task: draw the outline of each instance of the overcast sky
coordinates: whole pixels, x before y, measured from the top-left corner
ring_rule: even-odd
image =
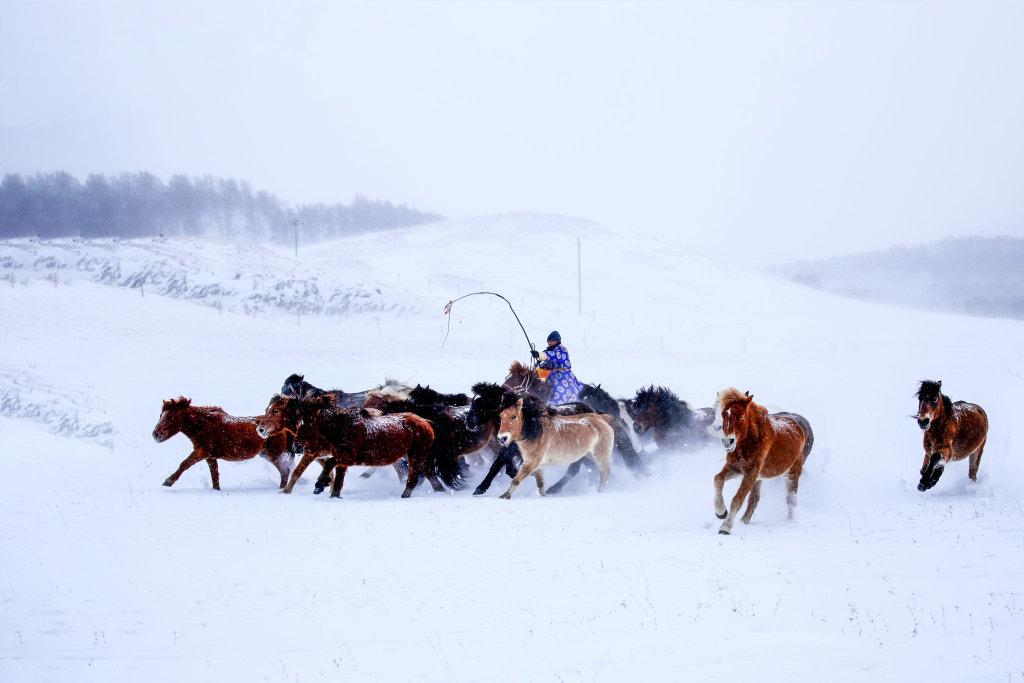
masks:
[[[509,211],[558,213],[686,242],[697,252],[769,263],[975,234],[1024,236],[1024,1],[796,1],[642,2],[53,3],[0,2],[0,173],[69,172],[83,181],[91,173],[151,172],[165,181],[177,173],[237,178],[290,202],[350,202],[356,192],[457,218]]]

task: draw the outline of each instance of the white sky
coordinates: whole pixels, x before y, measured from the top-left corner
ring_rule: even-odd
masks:
[[[236,177],[291,202],[350,202],[355,192],[457,217],[508,211],[560,213],[686,242],[697,252],[755,262],[775,262],[973,235],[1024,235],[1024,1],[783,1],[664,2],[24,3],[0,3],[0,173],[69,172],[83,181],[89,173],[151,172],[166,181],[175,173]]]

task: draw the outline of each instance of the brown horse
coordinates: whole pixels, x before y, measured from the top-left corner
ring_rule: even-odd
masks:
[[[321,395],[302,398],[291,397],[280,394],[275,395],[270,401],[264,415],[257,420],[257,432],[266,439],[273,435],[286,435],[290,438],[294,439],[302,407],[307,405],[306,412],[309,412],[309,401],[325,397],[337,408],[336,399],[328,392]],[[324,455],[320,459],[323,470],[313,492],[319,494],[331,479],[334,469],[333,464],[328,462],[328,456]],[[392,464],[401,482],[407,480],[408,470],[403,461]],[[372,417],[380,417],[382,414],[380,410],[370,408],[365,411]],[[287,484],[287,479],[282,487]]]
[[[329,465],[334,467],[335,473],[331,493],[332,498],[339,498],[348,466],[381,466],[393,464],[403,457],[407,457],[409,466],[407,482],[401,497],[409,498],[421,478],[425,476],[436,491],[443,491],[439,476],[453,489],[459,486],[458,478],[461,474],[460,464],[456,458],[442,461],[434,460],[431,448],[434,438],[433,429],[427,420],[411,413],[399,413],[374,417],[364,409],[351,408],[343,410],[333,408],[327,399],[312,399],[309,406],[301,409],[295,437],[295,448],[301,458],[284,490],[288,494],[303,471],[313,459],[327,457]]]
[[[918,490],[922,492],[934,487],[949,461],[959,461],[969,457],[969,480],[976,481],[981,458],[987,441],[988,421],[986,413],[980,406],[962,401],[952,402],[949,397],[941,393],[941,381],[937,382],[925,380],[921,382],[917,396],[919,403],[917,418],[919,426],[924,430],[923,443],[925,454]]]
[[[749,499],[742,521],[749,524],[760,497],[761,480],[786,475],[788,516],[792,520],[797,500],[798,484],[806,454],[806,435],[798,420],[786,414],[770,415],[764,407],[754,403],[751,396],[731,387],[719,393],[716,406],[722,417],[722,442],[727,452],[725,467],[714,477],[716,517],[725,520],[719,530],[720,534],[730,534],[736,516],[748,495]],[[743,478],[728,510],[724,507],[723,488],[726,481],[739,476]]]
[[[599,490],[603,489],[609,478],[611,453],[614,442],[614,432],[609,423],[611,416],[592,413],[565,416],[552,414],[538,399],[526,396],[501,412],[498,440],[502,445],[517,444],[523,459],[523,464],[507,491],[499,497],[509,500],[513,492],[530,474],[534,474],[541,495],[546,495],[541,467],[549,465],[571,465],[589,455],[596,462],[600,475]]]
[[[247,460],[259,455],[275,466],[280,474],[280,488],[286,485],[291,463],[291,455],[287,452],[285,435],[281,434],[268,438],[262,437],[257,430],[258,417],[233,417],[218,407],[206,407],[192,406],[190,399],[181,398],[164,401],[160,417],[153,431],[153,437],[158,443],[163,442],[180,432],[184,433],[193,444],[193,451],[180,465],[178,469],[163,482],[163,486],[172,486],[187,468],[205,459],[210,469],[213,490],[220,490],[217,459],[232,461]]]
[[[502,386],[507,389],[521,396],[526,395],[536,397],[542,404],[547,404],[551,394],[551,387],[541,379],[536,369],[527,366],[518,361],[513,361],[510,366],[509,372]]]

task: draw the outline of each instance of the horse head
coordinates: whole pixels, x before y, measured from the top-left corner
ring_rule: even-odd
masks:
[[[638,390],[634,398],[627,406],[631,412],[631,416],[634,422],[633,429],[639,435],[643,435],[650,429],[662,422],[663,418],[661,405],[664,395],[675,395],[663,387],[656,387],[652,385]]]
[[[257,433],[265,439],[276,433],[284,431],[294,433],[296,429],[297,415],[297,409],[300,399],[286,395],[276,394],[270,401],[263,416],[257,420]]]
[[[162,411],[152,434],[155,441],[162,443],[182,430],[183,422],[188,410],[191,406],[191,400],[183,397],[176,399],[163,401]]]
[[[493,383],[481,382],[473,385],[472,390],[474,394],[467,417],[466,423],[468,428],[475,431],[485,424],[498,418],[501,411],[515,403],[517,397],[504,387]]]
[[[918,410],[916,417],[920,429],[927,429],[933,421],[937,419],[943,414],[944,402],[950,400],[941,393],[942,381],[922,380],[916,395],[919,403]]]
[[[727,452],[734,452],[739,444],[747,435],[751,422],[751,417],[748,413],[753,399],[749,392],[742,394],[736,389],[731,388],[719,393],[716,405],[720,410],[722,421],[722,444]]]

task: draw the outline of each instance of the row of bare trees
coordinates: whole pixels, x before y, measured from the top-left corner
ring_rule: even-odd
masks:
[[[291,244],[296,224],[300,225],[299,240],[307,244],[369,231],[405,227],[441,220],[440,216],[383,201],[372,201],[357,194],[351,204],[312,204],[288,206],[267,191],[254,192],[247,182],[206,176],[194,178],[175,174],[166,185],[151,173],[128,173],[110,177],[98,174],[89,175],[84,184],[64,171],[26,176],[7,174],[0,185],[0,239],[23,237],[55,238],[60,237],[98,238],[102,237],[199,236]]]

